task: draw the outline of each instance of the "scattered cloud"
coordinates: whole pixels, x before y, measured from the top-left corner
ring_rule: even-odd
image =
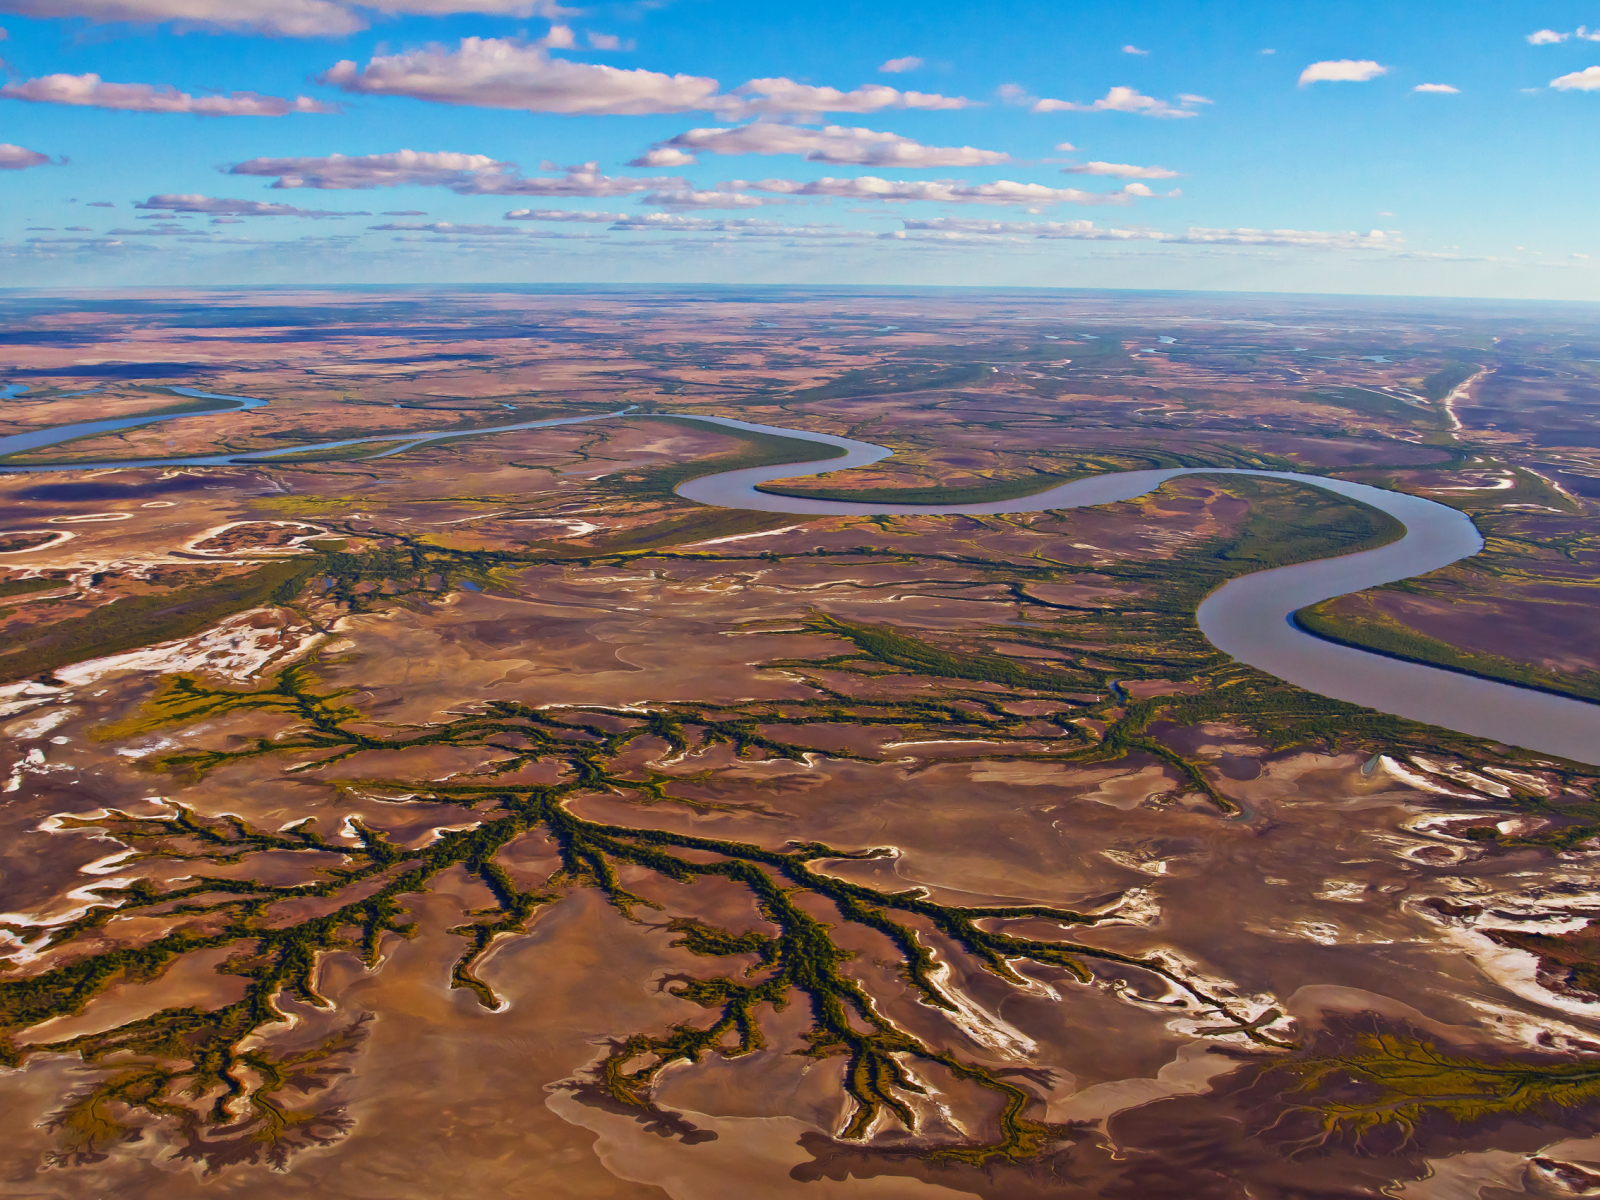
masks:
[[[502,225],[484,224],[459,225],[449,222],[440,221],[431,223],[397,222],[368,226],[369,231],[422,231],[443,234],[477,236],[523,236],[528,231]]]
[[[975,102],[965,98],[898,90],[883,84],[866,84],[847,92],[835,88],[806,85],[781,77],[750,80],[714,106],[721,115],[729,119],[752,115],[799,115],[830,112],[867,113],[890,109],[950,110],[971,107]]]
[[[321,157],[257,158],[231,166],[229,175],[276,176],[273,188],[360,189],[387,186],[458,186],[485,175],[503,174],[514,170],[514,164],[497,161],[487,156],[452,152],[421,152],[403,150],[395,152],[356,156],[336,154]]]
[[[941,217],[923,219],[901,218],[907,231],[935,231],[974,234],[1025,236],[1039,238],[1102,241],[1149,241],[1181,245],[1221,245],[1266,246],[1339,250],[1398,250],[1403,241],[1396,234],[1375,230],[1369,233],[1301,231],[1295,230],[1221,229],[1191,227],[1181,235],[1140,228],[1102,228],[1087,220],[1027,222]]]
[[[428,215],[425,211],[419,210],[390,210],[379,213],[379,215],[389,217],[409,217],[424,216]]]
[[[716,79],[553,59],[543,44],[506,39],[467,37],[453,51],[437,46],[391,55],[375,55],[364,69],[351,60],[342,60],[318,79],[350,93],[407,97],[441,103],[567,114],[639,115],[677,113],[710,108],[720,89]]]
[[[1054,149],[1058,151],[1069,152],[1076,152],[1077,148],[1072,144],[1068,142],[1055,143]]]
[[[276,189],[308,188],[342,190],[403,186],[443,186],[460,195],[526,195],[596,197],[685,188],[685,181],[677,177],[608,177],[600,173],[595,161],[561,168],[551,163],[540,164],[542,170],[563,172],[554,177],[526,177],[514,163],[502,162],[479,154],[404,151],[362,156],[333,155],[311,158],[260,158],[233,165],[229,174],[277,177],[271,186]]]
[[[1600,66],[1592,66],[1581,71],[1573,72],[1551,80],[1550,85],[1553,89],[1562,90],[1596,91],[1600,89]]]
[[[374,56],[364,68],[344,59],[318,78],[321,82],[355,94],[401,96],[440,103],[566,114],[603,115],[640,115],[714,111],[731,119],[754,115],[876,111],[887,108],[950,109],[970,106],[965,98],[902,91],[876,83],[849,91],[801,84],[783,77],[752,80],[728,93],[722,93],[717,79],[615,67],[550,57],[550,37],[534,43],[510,39],[467,37],[453,50],[438,45],[398,54]]]
[[[1318,82],[1366,82],[1388,73],[1388,68],[1372,60],[1345,60],[1324,61],[1311,64],[1302,71],[1297,83],[1303,87]]]
[[[1122,46],[1122,53],[1131,55],[1142,56],[1148,56],[1150,52],[1131,44]]]
[[[97,23],[172,24],[178,32],[198,31],[252,33],[282,37],[341,37],[370,27],[368,9],[387,15],[445,15],[474,13],[512,17],[557,17],[567,12],[552,0],[369,0],[360,4],[344,0],[5,0],[5,11],[37,18],[81,18]]]
[[[1191,227],[1183,236],[1162,239],[1183,244],[1219,244],[1339,250],[1390,250],[1399,248],[1403,240],[1395,233],[1376,230],[1367,233],[1303,231],[1290,229],[1262,230],[1249,228],[1217,229]]]
[[[749,155],[796,154],[814,162],[885,167],[920,168],[995,165],[1012,161],[1008,154],[967,147],[928,147],[900,135],[857,127],[828,126],[820,130],[785,124],[759,122],[732,128],[701,128],[688,131],[658,144],[650,153],[666,150],[688,155],[701,152],[723,155]],[[648,154],[630,166],[682,165],[693,158],[651,160]]]
[[[1526,36],[1526,40],[1529,44],[1538,45],[1556,44],[1566,41],[1571,35],[1567,33],[1546,29],[1542,29]]]
[[[916,70],[924,66],[924,59],[916,56],[906,56],[888,60],[877,69],[882,73],[902,73]]]
[[[628,162],[629,166],[647,168],[674,167],[690,165],[696,162],[694,155],[670,146],[657,147]]]
[[[587,31],[585,35],[590,48],[602,51],[617,51],[632,48],[632,43],[624,43],[620,36]]]
[[[1178,173],[1166,168],[1155,166],[1142,166],[1094,161],[1085,164],[1069,166],[1062,169],[1062,173],[1069,174],[1132,179],[1166,179],[1178,177]]]
[[[215,198],[197,194],[159,194],[134,204],[136,209],[172,214],[205,214],[239,216],[286,216],[308,218],[321,218],[351,216],[371,216],[369,212],[339,212],[323,210],[307,210],[285,204],[239,199]],[[158,215],[147,219],[163,219]]]
[[[1460,89],[1447,84],[1424,83],[1416,86],[1411,90],[1415,93],[1434,94],[1460,94]]]
[[[675,210],[694,209],[738,209],[788,203],[790,201],[766,197],[751,196],[737,190],[699,190],[684,188],[675,190],[650,192],[640,197],[639,203]]]
[[[450,186],[458,195],[517,195],[595,197],[626,195],[662,189],[685,188],[685,181],[678,177],[609,177],[599,172],[597,162],[591,162],[558,168],[553,164],[541,164],[541,170],[563,170],[563,175],[552,177],[525,177],[514,169],[505,172],[475,174]]]
[[[1272,48],[1264,48],[1258,52],[1262,55],[1273,55],[1277,53],[1276,49]]]
[[[1008,181],[971,185],[955,181],[892,181],[870,176],[850,178],[824,178],[807,181],[772,179],[753,181],[732,181],[722,186],[729,191],[752,190],[786,195],[831,197],[856,200],[901,202],[918,201],[1004,205],[1049,205],[1066,203],[1090,205],[1127,205],[1133,196],[1150,196],[1150,190],[1141,184],[1131,184],[1116,192],[1100,193]]]
[[[52,163],[50,156],[14,144],[0,143],[0,170],[18,170]]]
[[[0,86],[0,97],[43,103],[138,112],[185,113],[206,116],[280,116],[296,113],[336,113],[340,108],[302,95],[291,100],[248,91],[196,97],[166,85],[106,83],[95,73],[80,75],[56,74]]]
[[[609,224],[626,218],[624,214],[611,213],[582,210],[541,210],[518,209],[505,212],[503,220],[527,220],[588,223],[604,223]]]
[[[88,202],[86,207],[114,208],[115,204],[111,202],[99,201],[101,202]]]
[[[1193,110],[1196,105],[1212,103],[1208,98],[1195,95],[1181,95],[1177,104],[1141,94],[1135,89],[1123,86],[1111,87],[1105,97],[1088,104],[1052,99],[1038,99],[1032,103],[1032,112],[1043,113],[1063,111],[1090,112],[1108,111],[1130,113],[1157,118],[1187,118],[1199,115]]]

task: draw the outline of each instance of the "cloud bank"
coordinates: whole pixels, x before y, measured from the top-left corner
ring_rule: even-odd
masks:
[[[296,113],[336,113],[340,108],[301,95],[293,100],[246,91],[197,98],[167,85],[107,83],[95,73],[80,75],[56,74],[0,86],[0,97],[34,102],[125,111],[192,114],[204,116],[280,116]]]
[[[917,168],[995,165],[1012,161],[1008,154],[969,147],[928,147],[900,135],[856,127],[828,126],[820,130],[790,125],[760,122],[736,128],[695,128],[658,144],[644,156],[629,164],[635,166],[680,166],[694,161],[693,154],[744,155],[797,154],[809,161],[838,164]]]
[[[273,189],[315,188],[333,191],[403,186],[443,186],[460,195],[524,194],[529,195],[599,197],[687,187],[686,181],[676,177],[608,177],[600,173],[596,162],[567,166],[558,177],[525,177],[516,165],[478,154],[403,151],[361,156],[332,155],[317,157],[259,158],[232,165],[228,174],[274,177]],[[541,169],[557,170],[553,163]]]
[[[1142,94],[1130,87],[1118,86],[1109,89],[1105,97],[1088,104],[1046,98],[1035,100],[1030,109],[1038,114],[1062,111],[1087,112],[1121,112],[1156,118],[1173,119],[1197,117],[1196,106],[1213,102],[1202,96],[1187,94],[1179,96],[1177,104]]]
[[[250,33],[281,37],[339,37],[369,28],[368,9],[387,15],[448,15],[473,13],[511,17],[557,17],[567,11],[552,0],[376,0],[362,4],[323,0],[4,0],[4,11],[35,18],[80,18],[96,23],[173,24],[178,32],[192,31]]]
[[[902,91],[878,83],[848,91],[802,84],[781,77],[752,80],[725,94],[717,80],[707,77],[618,68],[551,57],[547,47],[565,45],[570,35],[565,39],[528,42],[511,39],[467,37],[453,50],[439,46],[373,57],[365,67],[343,59],[318,79],[352,94],[399,96],[441,103],[574,115],[654,115],[713,110],[727,118],[833,112],[867,113],[889,108],[934,109],[964,108],[973,103],[963,98]]]
[[[729,191],[751,190],[794,196],[820,196],[867,201],[966,203],[998,205],[1050,205],[1066,203],[1085,205],[1127,205],[1137,196],[1150,197],[1151,191],[1142,184],[1133,183],[1116,192],[1100,193],[1008,181],[971,185],[955,181],[893,181],[871,176],[831,178],[803,181],[772,178],[754,181],[732,181],[722,186]]]

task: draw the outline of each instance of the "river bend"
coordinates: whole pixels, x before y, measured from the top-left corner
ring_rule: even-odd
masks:
[[[1600,706],[1375,654],[1315,638],[1292,623],[1293,612],[1322,600],[1433,571],[1480,551],[1483,540],[1466,514],[1424,498],[1322,476],[1259,470],[1186,468],[1115,473],[1072,481],[1030,496],[967,506],[865,504],[774,495],[755,490],[758,484],[870,464],[891,456],[890,449],[854,439],[707,416],[692,419],[732,428],[814,442],[844,450],[845,455],[815,462],[737,470],[696,478],[676,489],[683,497],[706,505],[806,516],[855,516],[889,514],[994,515],[1100,505],[1142,496],[1172,478],[1190,474],[1230,474],[1289,480],[1367,503],[1404,523],[1402,539],[1377,549],[1259,572],[1233,579],[1206,598],[1196,613],[1200,629],[1215,646],[1235,659],[1312,692],[1384,712],[1580,762],[1600,765]],[[436,440],[563,425],[625,415],[620,412],[510,424],[476,430],[377,436],[243,454],[27,467],[7,466],[0,470],[33,472],[149,467],[268,465],[275,457],[374,443],[404,443],[371,456],[382,457]],[[38,448],[91,434],[199,413],[91,422],[0,439],[0,455]],[[266,401],[172,387],[181,395],[236,403],[239,412]]]

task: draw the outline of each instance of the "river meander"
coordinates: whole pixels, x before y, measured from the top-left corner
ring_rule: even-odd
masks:
[[[805,516],[922,515],[998,515],[1107,504],[1143,495],[1170,479],[1187,474],[1230,474],[1290,480],[1363,502],[1400,520],[1406,528],[1405,536],[1382,548],[1259,572],[1234,579],[1208,596],[1197,612],[1199,627],[1212,643],[1235,659],[1313,692],[1385,712],[1581,762],[1600,765],[1600,706],[1379,655],[1315,638],[1292,623],[1293,612],[1322,600],[1436,570],[1480,551],[1483,540],[1466,514],[1420,497],[1327,477],[1260,470],[1186,468],[1115,473],[1072,481],[1033,495],[988,503],[951,506],[853,503],[769,494],[756,490],[758,484],[869,464],[890,456],[892,450],[849,438],[699,415],[707,423],[814,442],[844,450],[844,455],[815,462],[743,469],[700,477],[677,488],[682,497],[707,505]],[[278,457],[373,443],[387,444],[379,457],[445,438],[555,426],[624,415],[624,411],[422,435],[384,435],[247,454],[0,468],[32,472],[140,467],[241,466]],[[98,432],[150,422],[149,417],[59,427],[0,440],[0,455],[38,448]],[[266,402],[175,387],[179,395],[238,403],[238,412]]]

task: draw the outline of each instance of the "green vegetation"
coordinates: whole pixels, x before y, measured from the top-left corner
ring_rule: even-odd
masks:
[[[1416,631],[1373,605],[1364,605],[1360,616],[1341,610],[1349,606],[1349,598],[1339,597],[1296,611],[1293,621],[1304,630],[1326,640],[1391,657],[1559,695],[1600,702],[1600,673],[1584,672],[1565,675],[1489,653],[1459,647]]]
[[[987,503],[1030,496],[1087,474],[1059,475],[1040,472],[1016,478],[1000,479],[966,487],[930,486],[900,488],[890,487],[875,488],[815,487],[794,483],[757,484],[754,490],[769,494],[858,503],[953,505]]]
[[[230,576],[163,593],[125,597],[60,622],[30,629],[8,638],[0,638],[0,683],[47,675],[58,668],[78,662],[196,634],[229,615],[298,594],[311,570],[310,559],[271,562],[245,575]]]
[[[1405,424],[1414,426],[1435,427],[1439,425],[1440,418],[1438,414],[1425,408],[1414,406],[1396,397],[1358,387],[1348,386],[1319,389],[1311,393],[1311,398],[1318,403],[1330,404],[1371,415],[1397,420]]]
[[[795,463],[821,461],[844,456],[847,450],[807,440],[738,429],[679,417],[645,414],[636,418],[665,422],[702,434],[708,432],[733,439],[742,444],[735,452],[708,459],[699,459],[608,476],[604,480],[607,490],[627,498],[675,499],[674,490],[681,484],[706,475],[747,468]]]
[[[1423,394],[1427,399],[1436,403],[1443,400],[1457,387],[1483,369],[1473,362],[1454,362],[1425,377],[1423,381]]]
[[[828,399],[901,393],[978,385],[993,376],[993,367],[981,364],[947,366],[940,364],[894,364],[883,366],[849,370],[824,384],[791,392],[788,402],[803,403]]]
[[[499,1000],[476,967],[496,938],[524,933],[542,910],[578,890],[594,890],[629,920],[659,911],[678,947],[716,963],[703,974],[667,978],[667,989],[707,1011],[706,1019],[617,1037],[585,1086],[650,1120],[672,1121],[655,1106],[654,1085],[669,1066],[760,1049],[769,1014],[799,1001],[809,1018],[801,1054],[843,1060],[842,1087],[854,1105],[843,1134],[861,1138],[883,1117],[915,1130],[920,1068],[935,1068],[986,1097],[994,1133],[929,1149],[932,1158],[970,1165],[1031,1158],[1061,1145],[1071,1131],[1046,1121],[1023,1078],[930,1042],[887,1017],[852,971],[849,944],[870,929],[888,940],[907,988],[928,1008],[953,1010],[933,934],[973,969],[1021,987],[1017,964],[1034,963],[1090,982],[1098,972],[1145,973],[1176,989],[1179,1006],[1267,1049],[1289,1048],[1267,1031],[1277,1012],[1252,1014],[1209,992],[1165,956],[1122,953],[1067,936],[1033,937],[1010,931],[1012,921],[1043,921],[1068,930],[1097,924],[1101,916],[1046,906],[942,903],[920,887],[891,892],[838,877],[828,861],[878,859],[891,851],[809,843],[767,844],[582,818],[570,801],[594,793],[705,812],[765,810],[678,794],[685,781],[637,753],[644,738],[679,756],[723,745],[738,756],[804,760],[821,752],[805,732],[844,725],[905,738],[976,738],[991,745],[973,758],[1101,762],[1141,753],[1165,764],[1186,790],[1234,812],[1211,768],[1170,748],[1156,727],[1228,719],[1276,746],[1302,744],[1483,756],[1482,744],[1308,694],[1227,660],[1195,628],[1196,603],[1223,580],[1246,571],[1376,545],[1396,533],[1382,513],[1285,481],[1229,477],[1210,483],[1251,502],[1240,526],[1174,558],[1077,567],[1038,555],[1013,559],[862,547],[790,553],[651,548],[591,553],[592,562],[779,562],[813,558],[955,565],[1051,620],[981,630],[985,642],[1046,646],[1061,655],[1043,667],[936,635],[813,614],[808,626],[848,644],[849,652],[774,663],[811,684],[804,699],[661,703],[640,714],[497,701],[419,727],[379,724],[351,702],[358,689],[323,689],[314,663],[284,670],[254,691],[214,686],[189,675],[166,679],[139,714],[98,734],[112,740],[249,713],[282,719],[277,733],[151,756],[146,768],[192,778],[268,756],[302,779],[383,794],[393,804],[455,805],[473,821],[408,850],[359,820],[335,843],[310,819],[270,833],[234,815],[208,817],[177,805],[155,820],[111,813],[62,821],[64,828],[100,831],[134,848],[120,874],[151,861],[186,863],[184,871],[92,886],[86,911],[45,933],[45,946],[65,949],[37,974],[0,978],[0,1033],[12,1035],[51,1017],[77,1013],[112,985],[156,978],[182,955],[225,950],[221,971],[245,979],[244,997],[216,1008],[169,1008],[96,1033],[36,1044],[0,1041],[0,1060],[15,1067],[35,1053],[70,1053],[107,1068],[52,1117],[59,1164],[92,1161],[153,1118],[169,1119],[185,1156],[216,1171],[238,1162],[282,1166],[294,1152],[341,1137],[350,1120],[323,1092],[363,1035],[359,1021],[314,1047],[284,1053],[272,1045],[282,997],[324,1007],[315,985],[319,956],[341,949],[377,964],[386,938],[414,934],[405,906],[448,870],[465,871],[493,900],[451,931],[462,943],[450,981],[492,1008]],[[356,552],[325,541],[314,559],[276,564],[275,602],[292,603],[311,576],[324,576],[320,595],[352,609],[441,595],[464,580],[497,584],[525,565],[571,561],[565,554],[454,550],[400,534],[395,545]],[[498,755],[483,773],[438,780],[335,778],[331,769],[360,755],[429,747],[486,747]],[[736,885],[748,899],[750,922],[725,929],[667,909],[678,886],[711,877]],[[1088,572],[1140,597],[1115,609],[1048,603],[1027,589]],[[560,866],[544,881],[524,888],[499,857],[530,833],[556,848]],[[265,884],[244,871],[210,872],[264,854],[305,858],[304,882]],[[144,943],[106,949],[98,937],[112,919],[146,911],[169,926]],[[918,675],[929,685],[904,698],[828,685],[837,676]],[[1193,681],[1196,694],[1127,699],[1116,681],[1160,678]],[[1057,701],[1057,716],[1018,717],[1003,702],[1033,696]],[[565,767],[553,786],[515,782],[536,761]],[[1528,1076],[1554,1096],[1578,1096],[1585,1080]],[[1305,1104],[1340,1119],[1342,1100],[1316,1095]],[[1306,1065],[1295,1078],[1314,1091],[1324,1077]],[[1488,1077],[1466,1061],[1448,1079]],[[283,917],[319,897],[318,916]],[[1382,1076],[1382,1057],[1367,1053],[1360,1067]],[[36,941],[42,931],[18,925],[9,931]]]
[[[411,443],[410,439],[397,439],[392,441],[368,442],[320,450],[309,450],[291,453],[240,457],[236,461],[243,463],[270,465],[282,465],[313,462],[359,460],[390,452]]]
[[[1580,1114],[1592,1114],[1600,1101],[1600,1063],[1592,1059],[1564,1060],[1553,1056],[1486,1059],[1441,1047],[1418,1030],[1402,1025],[1387,1025],[1372,1014],[1344,1018],[1328,1014],[1329,1029],[1303,1051],[1260,1068],[1251,1094],[1277,1094],[1285,1111],[1276,1115],[1267,1133],[1295,1154],[1319,1154],[1335,1147],[1360,1153],[1391,1153],[1414,1144],[1431,1127],[1477,1128],[1516,1117],[1562,1126]]]
[[[67,586],[66,582],[58,579],[36,578],[13,578],[0,581],[0,598],[27,594],[61,588]]]

